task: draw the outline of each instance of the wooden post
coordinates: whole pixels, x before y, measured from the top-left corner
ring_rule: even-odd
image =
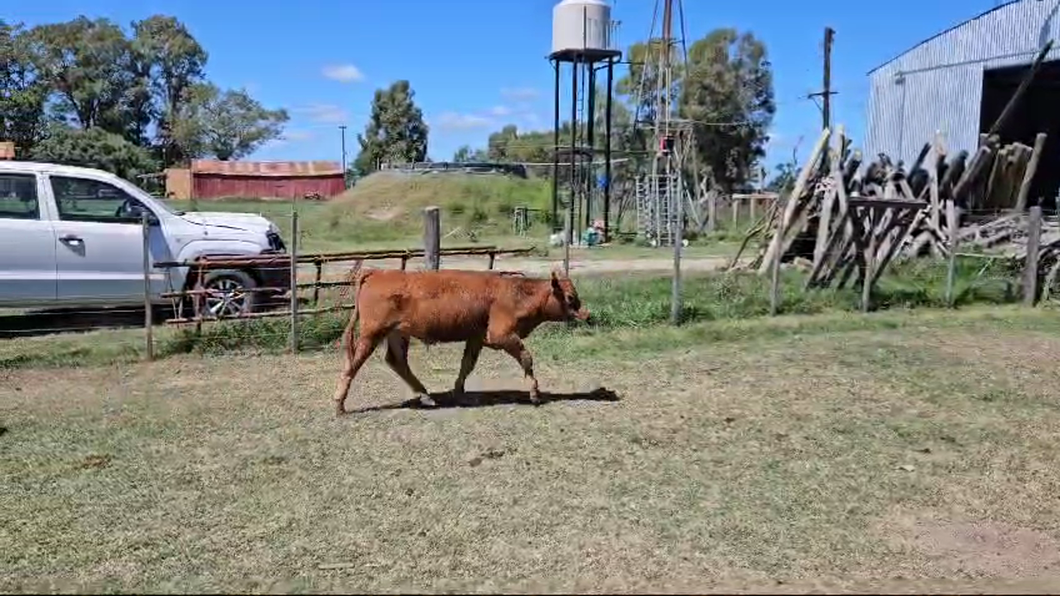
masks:
[[[683,204],[683,190],[681,180],[679,176],[677,185],[676,210],[676,222],[672,224],[675,228],[672,234],[674,246],[671,309],[671,316],[672,324],[679,325],[681,321],[682,310],[681,291],[681,256],[683,240],[684,215]]]
[[[875,268],[877,265],[877,239],[876,232],[878,211],[870,206],[868,219],[869,225],[867,228],[868,241],[867,246],[863,253],[865,264],[864,275],[862,282],[861,311],[865,313],[869,312],[871,305],[873,282],[875,278]],[[861,214],[855,214],[856,217]]]
[[[292,353],[297,353],[298,349],[298,303],[297,280],[297,271],[298,263],[297,261],[299,238],[298,211],[292,210],[291,219],[292,238],[291,243],[289,272],[290,278],[290,349]]]
[[[829,139],[830,131],[826,128],[822,133],[797,179],[793,189],[785,203],[783,211],[779,215],[779,229],[784,230],[784,234],[776,233],[771,240],[759,268],[759,273],[763,274],[772,266],[772,262],[781,258],[795,238],[789,239],[785,238],[791,227],[803,222],[796,222],[795,214],[805,189],[812,173],[816,168],[821,155]],[[804,210],[804,216],[808,212]]]
[[[429,206],[424,209],[424,246],[426,266],[428,270],[438,270],[440,267],[440,212],[438,207],[434,206]]]
[[[717,193],[712,190],[707,193],[707,224],[706,229],[708,233],[716,231],[717,209]]]
[[[755,195],[749,200],[749,217],[751,222],[756,222],[756,207],[759,199]]]
[[[955,299],[954,288],[956,272],[956,263],[958,247],[958,240],[959,224],[956,206],[954,200],[947,200],[946,205],[949,239],[948,237],[948,262],[946,284],[945,298],[947,306],[951,308],[955,306]]]
[[[153,344],[153,306],[151,282],[150,228],[147,214],[145,213],[141,216],[142,232],[143,258],[144,302],[145,313],[144,317],[146,358],[150,362],[154,359]]]
[[[738,225],[739,215],[739,200],[734,197],[731,202],[732,208],[731,219],[732,217],[732,229],[735,230]]]
[[[770,315],[775,316],[779,313],[780,293],[780,275],[781,259],[779,254],[771,263],[771,283],[770,306]],[[786,232],[785,227],[786,223],[782,216],[778,221],[777,236],[782,238]],[[779,217],[781,207],[779,194],[776,202],[776,206]],[[796,197],[789,195],[786,201],[794,201]]]
[[[1030,208],[1029,214],[1028,231],[1027,252],[1025,262],[1023,285],[1023,298],[1025,306],[1034,306],[1037,298],[1040,244],[1042,217],[1042,211],[1039,204]]]
[[[313,302],[314,306],[318,306],[319,300],[320,285],[322,278],[322,272],[323,262],[319,259],[315,261],[315,283],[313,291]]]
[[[1027,165],[1024,174],[1018,193],[1016,208],[1017,212],[1021,213],[1027,208],[1027,199],[1038,165],[1043,150],[1047,135],[1044,133],[1037,133],[1030,160]]]
[[[496,253],[490,251],[489,256],[488,270],[493,270],[495,266]]]
[[[564,249],[563,266],[564,276],[569,278],[570,274],[570,245],[572,242],[571,219],[571,215],[572,206],[569,200],[567,207],[567,214],[565,214],[563,241]]]

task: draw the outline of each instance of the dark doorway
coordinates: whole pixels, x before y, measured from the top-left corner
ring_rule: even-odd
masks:
[[[1043,209],[1056,210],[1056,194],[1060,188],[1060,60],[1043,63],[1030,86],[1000,133],[1002,144],[1019,142],[1032,147],[1037,133],[1042,132],[1048,134],[1028,199],[1028,205],[1036,205],[1040,197]],[[981,110],[980,132],[986,132],[995,122],[1029,70],[1029,65],[985,70],[984,74]]]

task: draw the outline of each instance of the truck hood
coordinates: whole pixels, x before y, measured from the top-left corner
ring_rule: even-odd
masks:
[[[277,231],[276,226],[269,220],[259,215],[247,213],[225,212],[186,212],[179,216],[187,221],[197,224],[212,227],[246,231],[264,234],[270,230]]]

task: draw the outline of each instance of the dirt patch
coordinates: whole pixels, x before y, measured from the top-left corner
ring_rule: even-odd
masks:
[[[889,520],[883,527],[883,531],[897,548],[925,555],[931,563],[927,565],[940,572],[955,573],[963,576],[997,578],[1027,578],[1045,575],[1060,577],[1060,540],[1045,532],[990,520],[958,521],[904,515]]]

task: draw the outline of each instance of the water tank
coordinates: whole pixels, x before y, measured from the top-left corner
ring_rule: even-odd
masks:
[[[610,36],[611,24],[611,6],[604,0],[563,0],[553,8],[552,53],[585,50],[611,50]]]

